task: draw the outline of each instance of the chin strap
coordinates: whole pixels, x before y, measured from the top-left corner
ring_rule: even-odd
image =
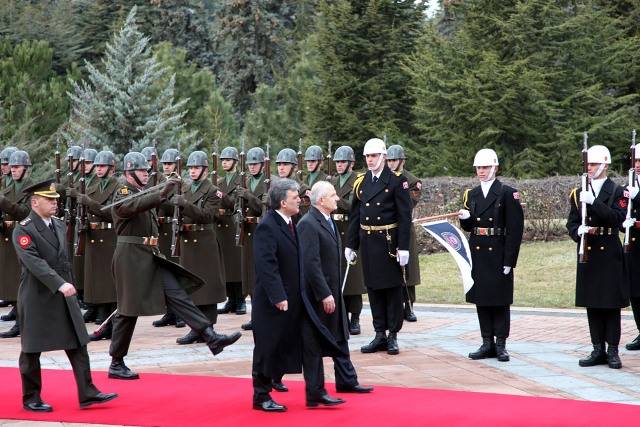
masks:
[[[602,173],[605,167],[605,163],[601,163],[597,169],[591,177],[593,179],[598,179]]]
[[[378,160],[378,162],[373,167],[369,167],[368,169],[373,172],[377,171],[380,167],[382,163],[382,161],[384,161],[383,155],[381,153]]]
[[[494,165],[492,165],[488,175],[483,181],[485,182],[493,180],[495,178],[496,170],[496,166]]]

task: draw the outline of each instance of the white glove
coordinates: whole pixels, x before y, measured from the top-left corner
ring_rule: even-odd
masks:
[[[504,275],[508,275],[511,271],[512,268],[508,266],[504,266],[503,269],[503,273]]]
[[[357,256],[355,251],[353,249],[346,247],[345,247],[344,251],[344,255],[347,262],[353,262]]]
[[[408,264],[409,260],[409,251],[405,250],[397,250],[397,260],[399,263],[401,267],[405,266]]]
[[[622,223],[622,227],[626,229],[626,228],[630,228],[634,227],[636,220],[636,218],[632,218],[634,217],[627,219]]]
[[[626,186],[626,189],[629,193],[631,199],[635,199],[635,198],[640,190],[640,188],[639,187],[631,186]]]
[[[458,213],[458,218],[464,220],[470,218],[470,213],[468,210],[464,209],[460,209]]]
[[[580,225],[577,232],[578,234],[578,236],[582,236],[584,234],[588,234],[591,227],[584,225]]]
[[[590,205],[594,203],[595,199],[595,197],[591,191],[581,191],[580,194],[580,202],[582,202],[586,203]]]

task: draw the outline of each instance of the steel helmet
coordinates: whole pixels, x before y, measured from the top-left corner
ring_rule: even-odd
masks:
[[[323,159],[323,155],[322,148],[316,145],[311,145],[313,146],[308,147],[306,151],[305,150],[304,160],[307,161],[319,161]]]
[[[293,149],[289,148],[283,148],[278,154],[276,159],[276,163],[286,163],[297,164],[297,155],[295,151]]]
[[[144,170],[148,170],[149,166],[147,161],[144,155],[138,152],[130,152],[125,155],[123,161],[124,167],[124,171]]]
[[[83,154],[83,150],[81,146],[75,145],[70,147],[69,147],[66,154],[66,157],[71,157],[73,161],[74,160],[79,160],[82,154]]]
[[[147,146],[142,149],[141,153],[145,158],[147,162],[151,161],[152,159],[152,155],[155,154],[157,155],[155,147],[151,146]]]
[[[178,156],[179,158],[179,152],[177,149],[173,148],[168,148],[170,149],[165,150],[160,160],[160,163],[176,163],[177,159]]]
[[[3,164],[8,164],[11,156],[14,152],[18,150],[18,148],[13,146],[7,146],[9,147],[5,147],[1,152],[0,150],[0,163]]]
[[[363,155],[374,154],[387,154],[386,146],[383,140],[378,138],[372,138],[367,141],[364,146]]]
[[[93,160],[94,166],[113,166],[115,161],[115,157],[114,153],[108,150],[104,150],[96,154],[94,161]]]
[[[222,151],[220,155],[220,159],[230,159],[238,161],[239,157],[238,150],[234,147],[228,146],[230,147],[225,147]]]
[[[602,145],[594,145],[589,148],[587,152],[588,163],[601,164],[611,164],[611,156],[608,148]]]
[[[92,162],[92,164],[95,160],[96,155],[98,154],[97,150],[90,148],[86,149],[85,149],[83,153],[83,157],[86,162]]]
[[[32,165],[30,158],[27,152],[22,150],[15,150],[11,155],[9,162],[9,166],[25,166],[27,167]]]
[[[208,158],[206,153],[202,151],[193,151],[189,156],[187,162],[187,167],[195,167],[199,166],[208,167]]]
[[[353,149],[349,146],[340,146],[335,152],[333,159],[335,161],[346,161],[355,162],[355,154]]]
[[[387,159],[390,160],[406,159],[406,156],[404,150],[402,146],[398,144],[390,146],[387,150]]]
[[[496,153],[493,149],[484,148],[479,150],[476,154],[474,158],[473,165],[474,167],[485,166],[499,166],[498,157]]]
[[[264,150],[260,147],[254,147],[250,149],[249,149],[246,156],[246,164],[254,164],[263,163],[265,160],[265,154]]]

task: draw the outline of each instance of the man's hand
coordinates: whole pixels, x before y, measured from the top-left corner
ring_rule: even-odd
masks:
[[[282,301],[275,304],[276,308],[281,311],[287,311],[288,309],[288,303],[287,299]]]
[[[346,261],[350,263],[354,261],[356,257],[357,256],[355,251],[353,249],[346,247],[345,246],[344,253],[344,254]]]
[[[504,275],[508,275],[511,271],[513,269],[509,266],[504,266],[503,269],[503,273]]]
[[[405,250],[397,250],[397,260],[399,263],[401,267],[403,267],[407,265],[409,261],[409,251]]]
[[[330,314],[334,312],[335,310],[335,301],[332,295],[329,295],[329,296],[323,299],[322,302],[325,313]]]
[[[59,287],[58,290],[59,291],[66,297],[70,297],[71,296],[76,295],[76,288],[70,283],[65,283]]]
[[[626,189],[629,193],[630,199],[634,200],[640,190],[640,188],[635,186],[628,186],[627,184]]]
[[[77,202],[85,206],[90,204],[91,200],[91,198],[85,194],[78,194],[77,198]]]
[[[580,225],[578,228],[577,233],[580,237],[581,236],[584,234],[588,234],[591,228],[590,226],[584,225]]]
[[[580,202],[582,202],[590,205],[594,203],[595,199],[595,198],[594,194],[590,191],[581,191],[580,194]]]
[[[179,184],[180,186],[180,181],[177,179],[169,179],[166,183],[160,194],[161,198],[166,198],[168,194],[172,192]]]
[[[626,229],[627,228],[631,228],[635,226],[636,218],[630,217],[632,218],[626,219],[624,220],[622,224],[622,227]]]
[[[464,220],[470,218],[470,212],[466,209],[460,209],[458,213],[458,215],[459,219]]]
[[[181,195],[175,195],[171,197],[170,202],[172,205],[176,206],[183,207],[188,203],[185,197]]]

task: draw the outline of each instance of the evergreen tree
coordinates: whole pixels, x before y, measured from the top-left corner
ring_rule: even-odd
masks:
[[[174,98],[175,76],[171,78],[158,94],[156,83],[165,77],[165,70],[152,54],[149,44],[149,39],[140,32],[135,20],[137,8],[133,7],[122,28],[106,46],[106,53],[101,63],[101,70],[87,62],[88,80],[74,85],[74,92],[69,94],[73,104],[70,122],[70,131],[66,134],[67,138],[74,141],[86,138],[91,146],[98,147],[109,146],[117,153],[125,153],[130,150],[138,150],[157,141],[161,149],[177,146],[179,142],[183,147],[188,147],[195,136],[193,132],[186,132],[184,121],[186,99],[175,103]]]

